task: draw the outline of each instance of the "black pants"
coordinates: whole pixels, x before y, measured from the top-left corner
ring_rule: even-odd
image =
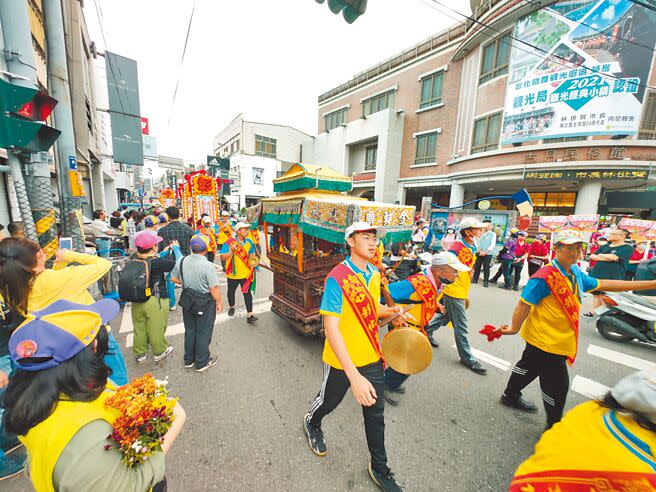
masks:
[[[233,279],[227,278],[227,295],[229,307],[234,307],[235,303],[235,295],[237,288],[241,286],[245,283],[246,279]],[[248,313],[252,313],[253,309],[253,303],[252,294],[250,290],[243,294],[244,300],[246,307]]]
[[[472,282],[477,283],[480,277],[481,267],[483,268],[483,277],[485,284],[489,281],[492,256],[488,254],[483,256],[477,256],[474,267],[474,272]]]
[[[530,262],[528,262],[528,266],[529,276],[533,276],[543,265],[544,264],[537,264]]]
[[[502,276],[503,272],[503,260],[499,260],[501,261],[496,272],[491,280],[492,283],[497,283],[500,277]]]
[[[549,428],[561,420],[569,386],[569,377],[566,362],[566,356],[549,353],[527,343],[521,359],[512,369],[512,373],[504,393],[508,398],[518,398],[525,387],[538,377],[542,393],[542,397],[547,417],[547,427]]]
[[[213,263],[215,258],[215,252],[210,252],[212,251],[208,252],[206,257],[209,262]]]
[[[209,346],[211,342],[216,315],[216,305],[213,300],[202,314],[197,314],[183,310],[183,321],[185,330],[184,335],[184,361],[185,365],[189,365],[195,362],[196,369],[200,369],[209,363],[210,353]]]
[[[513,288],[517,291],[521,277],[521,273],[523,269],[524,263],[523,261],[514,263],[514,261],[510,267],[511,274],[514,278],[513,279]]]
[[[387,458],[384,440],[385,425],[384,420],[384,374],[382,362],[378,362],[357,368],[359,372],[373,385],[377,396],[376,403],[371,407],[362,406],[367,443],[371,456],[371,466],[380,473],[387,473]],[[340,403],[350,387],[350,383],[344,371],[324,364],[324,372],[321,390],[317,395],[310,409],[310,421],[316,428],[321,429],[322,419],[336,408]]]

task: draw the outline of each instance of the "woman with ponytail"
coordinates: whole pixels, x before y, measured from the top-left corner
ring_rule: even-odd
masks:
[[[55,257],[56,261],[52,268],[46,268],[46,255],[37,242],[24,238],[8,238],[0,242],[0,295],[9,309],[22,316],[42,309],[53,302],[61,299],[87,305],[95,302],[88,289],[109,271],[111,264],[109,260],[96,256],[79,253],[68,250],[57,250]],[[117,342],[110,331],[109,336],[109,350],[105,362],[113,371],[112,380],[119,385],[127,383],[128,379],[124,361]],[[78,266],[66,266],[73,262]]]

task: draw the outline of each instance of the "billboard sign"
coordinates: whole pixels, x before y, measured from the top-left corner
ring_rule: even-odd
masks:
[[[142,125],[140,111],[139,90],[137,68],[137,61],[112,53],[106,52],[105,56],[110,118],[112,134],[114,161],[120,163],[136,165],[143,165],[143,152]]]
[[[500,143],[505,144],[545,139],[594,135],[630,135],[638,132],[641,109],[656,39],[656,12],[628,0],[563,0],[520,19],[515,26],[514,37],[522,41],[513,41]]]

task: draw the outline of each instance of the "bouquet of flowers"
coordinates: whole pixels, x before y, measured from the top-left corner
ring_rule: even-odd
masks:
[[[122,455],[122,460],[130,469],[144,461],[155,451],[159,450],[163,437],[169,429],[173,421],[173,409],[177,400],[168,398],[167,381],[158,381],[148,372],[143,376],[120,388],[106,400],[105,405],[119,410],[120,414],[113,424],[114,431],[106,438],[117,445]],[[106,444],[105,449],[110,450],[113,444]]]

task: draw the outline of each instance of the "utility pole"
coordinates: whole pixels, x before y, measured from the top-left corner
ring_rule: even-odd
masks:
[[[13,75],[11,82],[29,87],[36,87],[36,71],[29,24],[28,7],[26,1],[0,1],[0,21],[2,38],[3,58],[6,62],[8,71]],[[28,237],[37,240],[37,235],[21,167],[21,160],[18,152],[7,150],[8,162],[15,189],[24,230]]]
[[[43,0],[47,53],[49,84],[50,93],[59,102],[54,111],[54,120],[57,127],[61,132],[56,144],[57,158],[57,175],[59,184],[62,231],[63,236],[72,237],[74,249],[84,253],[85,245],[82,218],[81,199],[74,195],[71,179],[76,179],[77,169],[76,149],[71,102],[62,6],[61,0]]]

